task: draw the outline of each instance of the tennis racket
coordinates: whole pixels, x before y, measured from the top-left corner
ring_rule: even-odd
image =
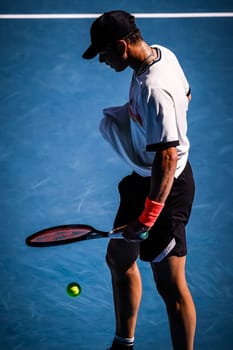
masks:
[[[125,226],[120,227],[108,232],[98,230],[90,225],[80,224],[75,224],[71,225],[64,225],[47,228],[37,232],[33,234],[26,238],[26,245],[33,247],[44,247],[62,245],[82,241],[101,238],[123,238],[122,233]],[[148,237],[149,233],[147,232],[140,232],[138,235],[138,239],[143,240]]]

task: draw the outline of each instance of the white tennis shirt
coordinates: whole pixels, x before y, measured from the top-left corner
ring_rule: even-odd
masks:
[[[189,85],[182,69],[175,55],[168,49],[158,45],[154,45],[158,53],[158,58],[139,75],[134,72],[132,78],[129,94],[129,102],[123,106],[107,108],[103,110],[104,116],[100,124],[100,130],[103,136],[112,146],[118,154],[130,167],[133,170],[142,176],[150,176],[153,162],[156,151],[173,146],[177,148],[178,158],[177,166],[175,177],[179,177],[185,166],[188,158],[189,146],[189,142],[187,136],[187,118]]]

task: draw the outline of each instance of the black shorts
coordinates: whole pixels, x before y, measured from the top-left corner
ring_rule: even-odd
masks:
[[[175,179],[171,190],[164,207],[159,217],[154,225],[150,230],[149,238],[140,243],[140,259],[146,261],[153,261],[168,245],[174,238],[176,243],[174,247],[168,255],[169,256],[185,256],[187,253],[186,234],[185,227],[188,222],[190,215],[194,196],[195,186],[191,167],[188,161],[184,170],[177,179]],[[132,174],[122,179],[119,185],[120,203],[114,223],[114,228],[128,223],[138,218],[144,208],[145,200],[149,192],[150,184],[150,177],[143,177],[134,172]]]

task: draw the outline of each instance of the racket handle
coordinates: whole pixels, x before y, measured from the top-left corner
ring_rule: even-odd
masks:
[[[121,239],[123,238],[122,234],[123,233],[118,231],[112,230],[110,233],[109,237],[115,239]],[[137,235],[138,241],[142,241],[148,238],[149,234],[148,230],[143,232],[139,232]]]
[[[123,239],[123,238],[122,234],[123,230],[127,225],[125,225],[115,228],[111,231],[110,230],[109,237],[109,238],[114,239]]]
[[[109,238],[114,239],[123,239],[122,232],[114,233],[114,231],[111,231],[110,236],[109,234]]]

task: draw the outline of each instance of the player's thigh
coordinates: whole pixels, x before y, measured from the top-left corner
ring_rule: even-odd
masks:
[[[139,253],[139,243],[132,242],[128,242],[123,239],[111,239],[108,245],[107,251],[106,258],[107,263],[112,270],[119,271],[127,271],[136,261],[138,257]]]
[[[187,287],[186,279],[185,274],[185,270],[186,256],[179,257],[175,256],[171,256],[166,258],[160,263],[151,263],[152,270],[158,291],[165,299],[170,300],[179,298],[186,291]]]

